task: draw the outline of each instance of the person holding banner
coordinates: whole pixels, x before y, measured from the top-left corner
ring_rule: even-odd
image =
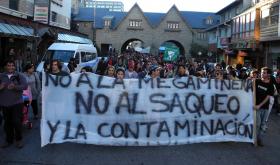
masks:
[[[148,80],[153,79],[159,78],[160,76],[160,67],[157,66],[159,65],[152,65],[149,70],[149,73],[144,79]]]
[[[114,77],[115,75],[115,67],[111,65],[108,65],[105,75],[109,77]]]
[[[131,59],[128,63],[128,68],[125,72],[125,78],[128,79],[137,79],[138,77],[138,75],[134,69],[135,67],[135,62],[132,60]]]
[[[223,75],[224,77],[223,70],[216,70],[214,71],[215,75],[215,79],[219,80],[223,80]]]
[[[0,108],[1,106],[3,110],[4,124],[4,128],[6,135],[6,139],[5,143],[0,147],[5,148],[9,147],[13,142],[15,138],[16,141],[16,146],[17,148],[21,148],[23,147],[22,138],[22,117],[23,101],[22,97],[23,93],[23,90],[26,90],[28,86],[26,79],[23,74],[20,73],[15,71],[16,69],[14,60],[10,60],[5,63],[5,66],[6,72],[0,74]]]
[[[125,76],[125,69],[121,67],[117,69],[116,72],[116,78],[119,80],[123,80]]]
[[[263,67],[261,70],[261,79],[256,79],[255,83],[256,95],[256,104],[254,107],[254,109],[256,109],[257,116],[256,114],[257,134],[257,142],[258,146],[263,146],[263,139],[262,139],[265,132],[266,124],[266,119],[269,114],[269,102],[270,96],[273,96],[274,90],[273,85],[270,80],[270,78],[272,71],[267,67]]]
[[[185,65],[178,65],[177,69],[177,73],[175,77],[175,78],[188,77],[188,74],[186,73],[188,73]]]
[[[62,66],[63,67],[60,61],[58,60],[52,60],[50,68],[50,74],[60,76],[65,76],[69,75],[69,73],[65,71],[62,70]]]

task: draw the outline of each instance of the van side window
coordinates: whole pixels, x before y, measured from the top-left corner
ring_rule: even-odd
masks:
[[[87,62],[95,59],[96,57],[96,53],[86,52],[81,52],[81,61],[83,62]]]
[[[81,62],[87,62],[86,59],[86,53],[85,52],[81,52]]]
[[[95,59],[97,55],[95,54],[97,53],[91,53],[92,59],[93,61]]]
[[[75,60],[76,64],[79,64],[80,62],[80,54],[81,53],[77,52],[75,54]]]

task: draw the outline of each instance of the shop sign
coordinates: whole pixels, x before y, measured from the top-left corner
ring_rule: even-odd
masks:
[[[35,0],[34,15],[34,21],[40,22],[46,24],[48,23],[49,6],[49,1],[43,0],[37,0],[36,2]]]

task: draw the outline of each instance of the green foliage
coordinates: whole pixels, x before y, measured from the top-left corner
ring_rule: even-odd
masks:
[[[192,43],[191,46],[190,51],[191,57],[195,58],[202,57],[208,56],[207,55],[207,47],[200,45],[196,43]],[[200,57],[199,55],[198,56],[199,52],[201,52],[201,53]]]

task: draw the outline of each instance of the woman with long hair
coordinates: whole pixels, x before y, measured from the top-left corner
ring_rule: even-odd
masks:
[[[32,95],[32,99],[31,106],[33,111],[34,119],[38,119],[38,102],[41,91],[41,82],[38,74],[36,73],[38,72],[34,72],[34,65],[32,64],[27,64],[24,69],[25,72],[24,73],[25,76],[29,87],[30,87]]]

